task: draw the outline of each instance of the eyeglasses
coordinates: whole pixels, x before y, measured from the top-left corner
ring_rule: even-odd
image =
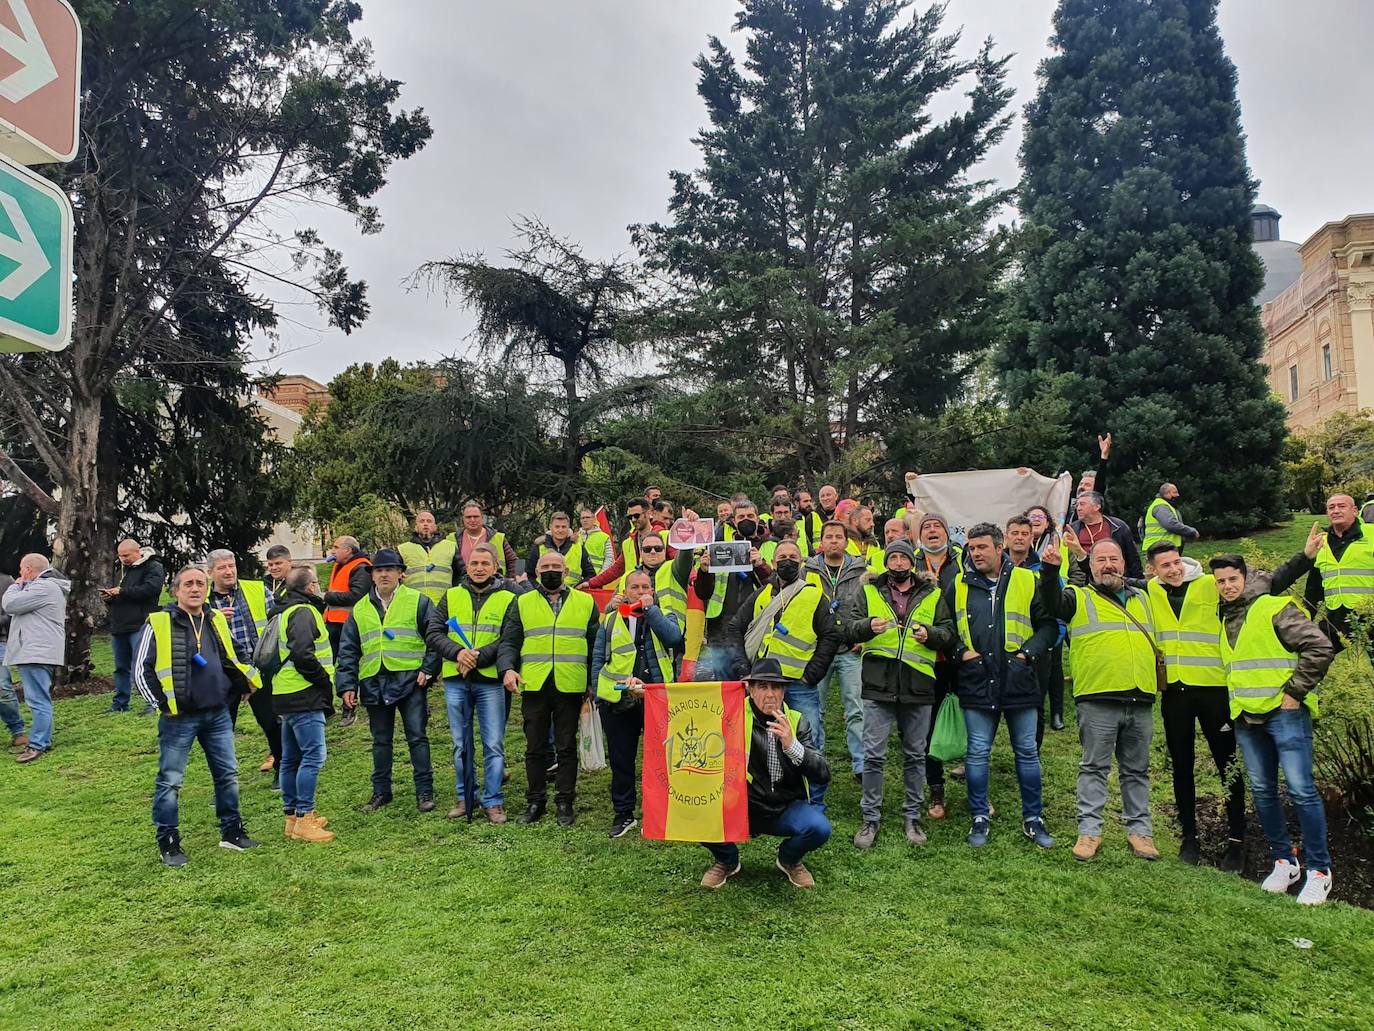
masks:
[[[664,546],[644,546],[639,549],[642,554],[657,553],[661,553],[665,551]]]

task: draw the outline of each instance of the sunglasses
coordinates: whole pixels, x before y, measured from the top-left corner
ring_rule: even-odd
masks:
[[[640,548],[640,552],[644,554],[653,553],[661,553],[665,551],[664,546],[646,546]]]

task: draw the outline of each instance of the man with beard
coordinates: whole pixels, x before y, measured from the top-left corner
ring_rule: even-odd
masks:
[[[419,592],[436,604],[453,583],[455,559],[457,555],[458,542],[454,536],[440,534],[433,514],[426,509],[416,513],[413,535],[409,541],[400,545],[398,551],[405,564],[405,585]]]
[[[1126,559],[1116,541],[1105,538],[1094,544],[1087,557],[1090,585],[1061,587],[1059,576],[1060,553],[1050,548],[1042,558],[1040,592],[1051,615],[1067,623],[1073,650],[1074,688],[1082,752],[1077,788],[1078,838],[1072,853],[1080,861],[1089,861],[1100,851],[1111,761],[1116,755],[1127,841],[1134,856],[1155,861],[1159,854],[1153,843],[1149,795],[1149,765],[1153,723],[1153,704],[1158,691],[1157,643],[1147,595],[1126,583]]]

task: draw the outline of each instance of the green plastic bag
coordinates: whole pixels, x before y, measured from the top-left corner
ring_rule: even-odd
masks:
[[[961,707],[955,694],[949,694],[944,700],[937,714],[933,734],[928,752],[929,756],[942,762],[950,762],[960,760],[966,756],[967,746],[967,735],[965,721]]]

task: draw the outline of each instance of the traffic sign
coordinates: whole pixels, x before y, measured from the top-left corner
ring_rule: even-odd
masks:
[[[0,158],[0,353],[41,350],[56,351],[65,348],[71,339],[73,216],[68,196],[49,181]]]
[[[0,152],[25,165],[64,162],[74,159],[78,146],[81,49],[81,30],[76,15],[67,0],[0,0]]]

